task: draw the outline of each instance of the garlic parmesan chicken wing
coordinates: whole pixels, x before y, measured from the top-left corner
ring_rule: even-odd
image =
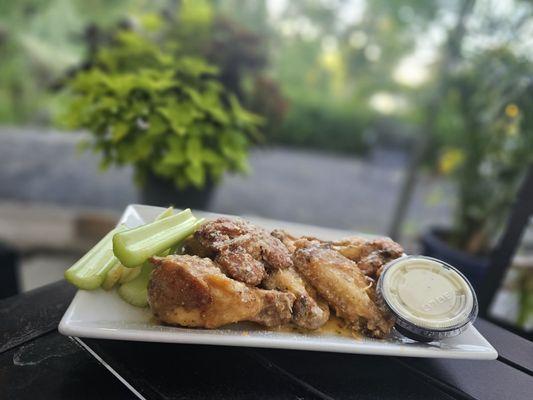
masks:
[[[148,299],[153,314],[164,323],[190,327],[216,328],[224,325],[241,321],[252,321],[269,327],[278,326],[288,323],[291,319],[291,311],[295,297],[291,294],[273,290],[265,290],[249,286],[226,276],[214,262],[207,258],[187,255],[173,255],[165,257],[154,257],[150,260],[156,267],[153,272],[148,289]]]
[[[263,282],[263,286],[268,289],[274,289],[293,294],[296,298],[293,305],[292,317],[292,321],[295,325],[303,328],[312,330],[317,329],[326,323],[330,317],[329,306],[324,301],[317,298],[316,292],[310,285],[306,284],[302,278],[292,266],[288,268],[272,271]]]
[[[266,276],[267,270],[283,269],[292,266],[292,260],[286,247],[276,238],[272,236],[265,230],[238,218],[231,219],[227,218],[218,218],[218,219],[204,223],[194,235],[194,242],[189,242],[187,248],[197,254],[210,255],[228,276],[239,281],[255,286],[259,284]]]
[[[183,326],[207,328],[215,328],[235,322],[244,321],[253,321],[265,326],[272,327],[283,325],[291,320],[292,305],[295,299],[292,294],[271,290],[259,289],[227,277],[214,262],[207,258],[185,255],[172,255],[165,257],[152,257],[151,262],[156,265],[148,289],[148,301],[154,315],[164,323]]]
[[[313,244],[318,244],[331,245],[331,248],[337,251],[347,258],[357,263],[358,268],[366,275],[376,280],[379,276],[385,264],[403,255],[403,249],[399,244],[388,238],[384,237],[377,238],[349,237],[336,241],[326,241],[308,236],[297,238],[282,230],[273,230],[272,235],[278,238],[289,250],[292,253],[300,248],[307,247]]]
[[[388,238],[377,238],[367,239],[359,237],[349,237],[338,241],[331,243],[333,249],[337,251],[349,259],[357,263],[358,268],[366,275],[375,279],[379,278],[384,265],[390,261],[403,255],[403,249],[399,244]]]
[[[275,289],[291,293],[295,295],[296,299],[293,306],[293,311],[292,322],[299,327],[312,330],[317,329],[322,326],[328,321],[330,314],[328,304],[323,300],[319,298],[314,288],[306,282],[302,277],[292,266],[286,269],[282,269],[270,272],[263,282],[263,286],[269,289]],[[282,242],[287,248],[291,255],[300,247],[308,245],[309,241],[305,238],[297,238],[282,230],[274,230],[271,234]]]
[[[317,244],[328,243],[317,238],[309,236],[296,237],[292,235],[284,230],[280,229],[276,229],[271,232],[271,235],[278,239],[283,243],[290,253],[291,255],[300,248],[307,247],[313,244]]]
[[[295,268],[335,310],[337,315],[355,329],[361,330],[368,335],[379,338],[385,337],[390,331],[395,322],[388,313],[377,306],[373,301],[372,280],[364,275],[359,269],[356,264],[326,244],[314,244],[296,250],[293,257]]]
[[[380,339],[389,334],[394,322],[390,314],[376,303],[375,282],[387,262],[402,255],[404,251],[398,244],[387,238],[372,239],[352,237],[336,241],[324,241],[310,236],[296,237],[282,230],[276,230],[271,233],[239,218],[219,218],[205,223],[184,243],[184,252],[190,255],[154,257],[152,261],[156,264],[149,286],[149,302],[154,314],[163,322],[183,326],[213,328],[239,321],[252,321],[271,327],[291,323],[304,329],[317,330],[329,320],[331,306],[350,328]]]

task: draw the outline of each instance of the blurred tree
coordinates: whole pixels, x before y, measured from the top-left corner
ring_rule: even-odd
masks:
[[[217,10],[213,5],[218,2],[200,1],[175,1],[169,0],[137,2],[133,0],[94,1],[89,4],[83,1],[50,0],[43,2],[26,0],[21,2],[3,2],[0,6],[0,56],[3,61],[0,65],[0,123],[48,123],[50,111],[59,106],[57,96],[50,96],[48,89],[56,85],[59,77],[72,66],[77,65],[87,51],[95,53],[100,44],[108,43],[117,21],[122,21],[123,25],[142,24],[155,29],[164,24],[162,34],[175,39],[181,46],[181,54],[201,55],[220,68],[220,79],[229,90],[237,94],[242,101],[260,113],[269,115],[266,128],[280,125],[285,113],[286,103],[274,80],[265,75],[268,55],[266,46],[267,36],[257,32],[267,33],[265,1],[251,2],[237,7],[241,16],[254,26],[254,31],[224,15],[223,7]],[[268,96],[268,101],[258,99],[253,96]]]
[[[274,136],[274,140],[284,143],[344,151],[361,152],[373,141],[371,134],[383,114],[371,104],[373,96],[381,93],[394,98],[393,108],[402,103],[408,89],[395,80],[394,71],[402,59],[413,52],[418,38],[438,17],[438,12],[451,6],[438,3],[417,1],[372,2],[300,0],[286,3],[271,23],[277,28],[272,39],[274,65],[273,74],[278,79],[289,101],[289,111],[286,123]],[[330,123],[340,118],[335,124]],[[313,120],[314,124],[307,122]]]
[[[268,63],[268,42],[265,5],[264,1],[247,2],[239,7],[239,14],[244,21],[235,21],[234,13],[227,15],[225,10],[232,9],[231,3],[214,2],[217,7],[212,7],[209,2],[201,1],[189,2],[183,1],[176,14],[172,12],[166,13],[170,17],[166,35],[182,43],[185,53],[201,55],[219,68],[220,74],[219,79],[231,92],[236,93],[240,100],[253,111],[266,117],[263,131],[269,138],[282,122],[285,116],[287,104],[276,81],[265,74]],[[257,23],[253,30],[247,27],[255,21]]]
[[[114,21],[129,7],[136,2],[132,0],[92,1],[89,8],[84,0],[50,0],[46,1],[25,0],[0,2],[0,88],[0,123],[49,123],[49,108],[54,106],[54,98],[49,95],[48,88],[66,69],[76,64],[83,55],[83,31],[87,23],[96,19],[103,27]]]
[[[268,0],[248,0],[244,2],[240,0],[213,0],[214,8],[219,15],[237,21],[249,30],[256,33],[264,38],[269,38],[272,34],[272,27],[269,23],[268,16]]]
[[[459,200],[457,204],[455,225],[450,240],[453,245],[476,254],[487,253],[508,211],[508,203],[515,194],[515,187],[529,161],[523,156],[516,155],[509,141],[495,141],[495,138],[505,138],[499,120],[503,102],[518,102],[517,95],[526,87],[531,71],[531,54],[516,37],[527,38],[532,14],[531,5],[517,2],[510,18],[490,1],[465,1],[456,28],[449,36],[440,59],[440,72],[434,85],[430,85],[424,90],[429,96],[426,107],[416,104],[425,132],[414,151],[412,162],[399,198],[390,234],[397,238],[416,180],[417,172],[425,159],[435,160],[444,147],[452,148],[444,154],[440,166],[444,173],[456,165],[465,165],[458,176]],[[505,195],[489,195],[488,189],[502,184],[502,178],[509,185],[505,189]],[[493,159],[491,169],[494,174],[488,179],[482,176],[488,159]],[[520,130],[526,138],[532,134],[525,119]],[[494,160],[494,142],[496,147],[503,146],[499,162]],[[531,101],[531,89],[521,94],[523,102]],[[505,179],[496,173],[501,167],[508,172]],[[505,158],[513,160],[521,159],[511,167],[504,162]],[[477,99],[477,108],[473,111],[470,97]],[[522,138],[521,146],[528,148],[529,139]],[[494,132],[494,128],[500,130],[489,139],[488,132]],[[464,14],[466,10],[473,14]]]
[[[0,3],[0,55],[3,61],[0,65],[0,121],[10,122],[46,121],[49,108],[53,106],[45,90],[58,75],[84,55],[84,36],[97,43],[98,36],[120,19],[130,24],[141,23],[161,24],[161,9],[168,35],[173,34],[181,44],[183,52],[202,55],[220,68],[222,82],[256,112],[267,115],[267,140],[295,145],[356,152],[365,150],[385,129],[388,137],[402,135],[408,145],[418,133],[404,134],[406,124],[421,125],[428,111],[425,106],[436,89],[438,70],[438,54],[447,31],[455,24],[462,1],[457,0],[429,2],[418,0],[373,1],[359,0],[305,0],[283,1],[253,0],[244,2],[236,0],[169,0],[147,1],[121,0],[92,2],[56,0],[25,1]],[[507,6],[496,0],[479,0],[472,14],[461,55],[467,58],[481,46],[495,47],[503,39],[514,42],[513,47],[528,52],[530,32],[531,5],[524,1],[512,0]],[[430,68],[412,70],[402,79],[398,79],[398,69],[406,62],[432,64]],[[426,160],[434,159],[439,146],[447,144],[443,136],[434,141],[433,152],[425,152]],[[84,31],[89,23],[101,28]]]
[[[466,21],[473,8],[475,0],[463,0],[454,27],[449,31],[437,64],[438,71],[436,84],[430,88],[427,103],[419,106],[422,111],[422,136],[418,141],[412,152],[411,157],[392,217],[389,236],[395,240],[399,240],[402,226],[411,199],[414,192],[420,167],[427,153],[431,149],[433,141],[433,132],[436,128],[437,122],[437,114],[443,103],[443,97],[448,86],[453,69],[459,64],[461,57],[461,49],[465,34]]]
[[[441,153],[440,172],[453,176],[459,187],[454,229],[449,239],[454,246],[475,254],[487,254],[500,231],[520,183],[528,167],[533,161],[533,116],[528,110],[533,110],[533,67],[529,61],[515,55],[507,46],[484,51],[472,59],[453,76],[444,99],[445,104],[438,116],[438,135],[445,138],[448,148]],[[449,113],[460,117],[450,121]]]
[[[343,53],[346,54],[346,61],[349,73],[356,82],[353,95],[360,98],[367,98],[378,91],[407,91],[405,87],[394,78],[394,70],[402,59],[416,50],[417,40],[435,20],[438,11],[442,11],[442,5],[437,2],[417,1],[373,1],[367,3],[367,7],[360,21],[347,27],[342,36]]]

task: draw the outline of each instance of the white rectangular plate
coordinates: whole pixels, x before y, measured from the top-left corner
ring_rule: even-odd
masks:
[[[429,343],[419,343],[404,338],[398,334],[387,340],[379,340],[367,338],[356,339],[328,334],[307,334],[269,331],[248,323],[236,324],[220,329],[210,330],[182,328],[157,325],[148,308],[142,309],[134,307],[121,300],[115,291],[107,292],[103,290],[89,291],[79,290],[59,324],[59,331],[64,335],[93,338],[138,341],[238,346],[272,348],[397,356],[492,360],[497,358],[497,352],[472,325],[456,338]],[[340,238],[355,233],[249,217],[245,217],[267,229],[284,228],[298,235],[311,235],[326,239]],[[131,205],[126,208],[120,222],[133,227],[153,220],[162,210],[161,208],[141,205]],[[197,212],[196,215],[213,216],[215,215]]]

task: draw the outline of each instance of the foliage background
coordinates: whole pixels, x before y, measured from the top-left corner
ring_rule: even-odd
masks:
[[[476,252],[485,251],[497,232],[532,152],[531,90],[533,46],[532,2],[519,0],[435,1],[410,0],[376,1],[354,0],[286,0],[140,1],[25,0],[2,2],[0,8],[0,124],[51,124],[61,98],[55,92],[70,69],[83,60],[119,25],[156,23],[161,15],[171,21],[165,34],[180,43],[185,54],[203,58],[220,69],[220,83],[228,90],[235,93],[245,106],[265,117],[264,140],[266,144],[279,144],[360,155],[369,153],[376,145],[401,147],[410,151],[422,137],[430,138],[430,148],[425,157],[425,165],[436,173],[448,175],[459,183],[454,242]],[[448,42],[465,4],[473,4],[460,33]],[[436,111],[427,107],[436,98]],[[433,124],[427,125],[428,118],[434,118]]]
[[[106,46],[100,43],[85,64],[64,80],[66,104],[61,120],[67,129],[88,129],[92,134],[92,140],[85,143],[101,154],[103,169],[112,164],[134,166],[136,179],[140,184],[155,176],[182,189],[188,186],[203,187],[208,183],[219,181],[225,171],[245,171],[247,167],[247,150],[250,140],[257,136],[257,127],[262,119],[243,108],[234,94],[226,90],[217,79],[219,70],[202,59],[180,51],[178,43],[161,34],[161,22],[153,17],[151,22],[137,28],[127,27],[118,30],[106,40]]]
[[[180,17],[170,33],[193,55],[201,55],[220,68],[224,85],[237,94],[246,104],[267,117],[266,140],[270,142],[352,153],[364,153],[372,144],[395,135],[401,139],[396,141],[407,145],[418,132],[403,128],[419,123],[424,116],[424,103],[436,81],[432,74],[447,32],[453,25],[462,1],[385,1],[343,0],[253,1],[221,0],[192,2],[171,0],[146,1],[120,0],[86,2],[81,0],[26,0],[2,2],[0,12],[0,123],[23,124],[50,124],[56,105],[56,98],[51,91],[63,73],[85,58],[95,40],[94,29],[101,32],[126,21],[147,20],[159,12],[172,16],[185,3],[195,4],[194,11]],[[461,46],[461,57],[467,60],[491,47],[504,46],[519,58],[531,56],[531,3],[520,1],[479,0],[475,4],[467,36]],[[436,145],[439,149],[456,140],[450,129],[439,131]],[[395,132],[383,131],[382,119],[388,119],[387,127],[396,126]],[[450,114],[450,121],[461,117]]]

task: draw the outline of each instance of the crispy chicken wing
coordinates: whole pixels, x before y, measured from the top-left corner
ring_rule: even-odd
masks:
[[[292,235],[286,231],[281,229],[276,229],[271,232],[271,235],[280,240],[285,246],[288,250],[291,255],[299,248],[307,247],[313,244],[328,243],[314,237],[308,236],[296,237]]]
[[[378,278],[384,265],[392,260],[402,256],[403,252],[403,248],[399,244],[388,238],[379,238],[367,239],[359,237],[349,237],[332,243],[332,248],[351,260],[357,263],[358,268],[366,275],[376,279]]]
[[[288,269],[272,271],[263,282],[263,286],[269,289],[275,289],[291,293],[295,295],[296,299],[293,306],[293,313],[292,322],[298,326],[307,329],[317,329],[326,323],[330,314],[328,305],[324,300],[320,299],[313,287],[307,283],[297,271],[292,267],[286,268]],[[277,229],[271,232],[271,235],[279,239],[287,248],[291,256],[298,249],[307,246],[318,239],[307,237],[297,238],[285,231]]]
[[[296,298],[293,305],[292,316],[292,322],[296,325],[303,328],[312,330],[317,329],[326,323],[330,314],[328,305],[323,300],[319,299],[314,288],[304,282],[302,278],[293,267],[288,267],[290,268],[277,270],[270,272],[263,282],[263,286],[268,289],[274,289],[293,294]]]
[[[294,264],[297,270],[336,311],[337,316],[345,320],[348,324],[356,329],[360,329],[371,336],[378,337],[384,337],[389,333],[394,323],[390,315],[376,305],[372,299],[372,280],[366,277],[359,269],[356,264],[326,244],[319,245],[315,244],[295,251],[293,258]]]
[[[186,239],[183,243],[183,250],[184,254],[196,255],[202,258],[214,258],[215,255],[214,252],[205,247],[192,235]]]
[[[279,239],[289,250],[292,253],[300,248],[307,247],[314,244],[326,244],[331,245],[331,248],[339,252],[344,256],[357,263],[357,266],[362,270],[364,274],[374,279],[378,279],[384,265],[392,260],[402,256],[404,250],[399,244],[388,238],[384,237],[377,238],[349,237],[336,241],[326,241],[318,239],[314,237],[305,236],[298,238],[282,230],[273,230],[272,235]]]
[[[228,276],[245,283],[256,286],[266,277],[266,270],[284,269],[292,266],[292,260],[286,247],[276,238],[272,236],[265,230],[238,218],[231,219],[227,218],[218,218],[218,219],[204,223],[194,235],[197,244],[188,248],[197,253],[212,254],[214,259]]]
[[[294,295],[274,290],[266,290],[253,287],[227,277],[211,259],[187,255],[173,255],[165,257],[154,257],[150,260],[157,266],[154,270],[148,288],[148,298],[153,314],[163,322],[168,324],[192,327],[214,328],[239,321],[253,321],[266,326],[280,326],[290,321],[292,306],[295,299]]]

